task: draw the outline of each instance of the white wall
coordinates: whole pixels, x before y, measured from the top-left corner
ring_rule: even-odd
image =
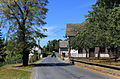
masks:
[[[109,57],[109,54],[100,54],[100,57]],[[95,57],[98,57],[98,54],[95,54]]]
[[[78,50],[73,49],[72,48],[70,52],[71,56],[72,57],[78,57]]]
[[[86,54],[87,53],[79,54],[78,55],[78,50],[72,49],[71,48],[70,54],[71,52],[71,57],[86,57]],[[100,57],[109,57],[109,54],[100,54]],[[98,54],[95,54],[95,57],[98,57]],[[88,57],[89,57],[89,53],[87,56]]]
[[[82,53],[84,54],[79,54],[79,57],[86,57],[86,53]],[[89,57],[89,54],[87,54],[87,57]]]
[[[42,53],[42,50],[39,48],[34,46],[31,51],[33,54],[35,50],[36,51],[39,53]]]
[[[81,54],[75,53],[71,53],[71,57],[86,57],[86,55],[85,53]],[[109,57],[109,54],[100,54],[100,57]],[[98,54],[95,54],[95,57],[98,57]],[[87,56],[88,57],[89,57],[89,53]]]
[[[62,57],[62,53],[65,53],[65,56],[68,56],[68,52],[70,51],[66,50],[68,51],[62,50],[59,48],[59,53]]]
[[[39,48],[35,46],[31,49],[30,55],[29,53],[29,57],[30,59],[33,54],[34,56],[34,51],[36,51],[40,54],[40,58],[42,58],[42,50]]]
[[[29,55],[29,59],[30,58],[35,54],[30,53]]]
[[[64,54],[65,52],[65,56],[68,56],[68,51],[60,51],[61,56],[63,52]]]

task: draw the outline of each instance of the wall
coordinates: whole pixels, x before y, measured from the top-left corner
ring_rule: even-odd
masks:
[[[59,48],[59,53],[62,57],[62,53],[65,53],[65,56],[68,56],[68,48]]]
[[[71,52],[71,57],[86,57],[86,52],[84,48],[83,50],[83,53],[78,53],[78,50],[72,49],[71,48],[70,54]],[[109,57],[109,54],[108,53],[102,53],[101,52],[100,57]],[[95,57],[98,57],[99,47],[96,47],[95,50]],[[87,56],[88,57],[89,57],[89,53]],[[105,51],[107,52],[107,50]]]

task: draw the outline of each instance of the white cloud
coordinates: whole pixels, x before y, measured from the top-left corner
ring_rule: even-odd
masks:
[[[43,27],[47,29],[47,33],[46,31],[45,34],[51,35],[55,33],[53,32],[59,28],[58,26],[45,26]]]
[[[47,32],[43,33],[49,36],[48,37],[41,39],[41,46],[42,46],[46,45],[49,40],[58,39],[63,39],[63,37],[65,34],[65,29],[63,27],[57,26],[46,26],[42,27],[47,29]]]

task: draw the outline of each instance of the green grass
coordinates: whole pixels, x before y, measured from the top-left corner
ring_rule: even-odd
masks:
[[[31,64],[34,64],[38,61],[42,60],[42,58],[38,60],[33,63],[29,63],[29,66],[24,67],[24,66],[21,65],[23,64],[9,64],[2,66],[1,64],[0,69],[0,79],[30,79],[31,73],[33,72],[21,70],[16,70],[19,69],[23,69],[32,70],[32,67],[35,66]],[[7,69],[10,67],[16,68],[18,69]]]
[[[0,79],[30,79],[31,72],[27,71],[19,70],[11,69],[7,69],[6,65],[5,67],[0,67]]]

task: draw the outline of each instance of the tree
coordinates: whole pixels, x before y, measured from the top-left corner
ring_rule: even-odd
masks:
[[[75,46],[72,46],[76,48],[76,46],[81,47],[87,48],[88,46],[89,48],[92,47],[99,46],[100,48],[100,50],[98,54],[98,58],[99,60],[101,50],[103,49],[101,48],[110,47],[108,46],[112,47],[111,50],[114,47],[115,48],[120,46],[120,40],[119,42],[120,34],[119,36],[120,28],[119,30],[120,22],[120,12],[119,14],[120,10],[119,5],[120,4],[120,0],[97,0],[97,1],[92,7],[93,10],[91,12],[90,10],[86,20],[85,25],[85,30],[83,29],[82,31],[78,31],[78,32],[74,39],[76,41],[73,41],[73,45]]]
[[[75,49],[83,51],[81,50],[85,49],[86,53],[86,58],[89,57],[87,56],[89,52],[88,51],[87,49],[96,47],[94,46],[95,44],[94,39],[95,41],[94,34],[92,31],[92,29],[85,26],[83,27],[85,28],[78,30],[78,31],[76,35],[72,40],[71,43],[71,47]]]
[[[1,27],[0,28],[0,62],[4,62],[4,59],[6,55],[4,52],[4,40],[2,36]]]
[[[46,24],[46,22],[44,22],[45,16],[48,10],[45,6],[47,5],[48,1],[49,0],[1,0],[0,3],[0,16],[1,20],[0,21],[0,25],[4,27],[9,27],[9,29],[8,33],[13,33],[11,34],[15,33],[16,34],[15,37],[17,39],[19,46],[21,54],[22,52],[23,58],[23,66],[27,66],[28,64],[28,57],[31,45],[34,44],[31,42],[35,41],[36,38],[41,37],[39,38],[46,37],[46,35],[42,34],[40,28],[40,26]],[[43,30],[47,30],[42,28],[41,28]]]
[[[101,49],[106,47],[111,46],[115,47],[116,45],[114,44],[113,46],[113,40],[116,38],[113,38],[113,35],[117,35],[115,33],[113,34],[112,35],[113,31],[111,28],[111,27],[116,26],[114,27],[118,27],[118,25],[112,24],[110,23],[114,22],[119,23],[118,21],[114,21],[116,20],[109,17],[114,14],[111,13],[112,11],[115,7],[119,7],[120,1],[118,0],[97,0],[96,4],[92,6],[93,11],[89,11],[89,13],[87,17],[88,17],[87,19],[88,27],[90,27],[94,29],[93,32],[94,34],[95,32],[95,46],[99,46],[100,48],[100,52],[98,54],[98,59],[100,56]],[[118,36],[119,39],[119,35],[116,36]],[[118,41],[117,44],[119,44]],[[115,40],[114,43],[116,42]],[[118,13],[117,11],[116,13]],[[115,32],[115,29],[114,30]]]
[[[59,42],[61,39],[57,40],[54,40],[48,41],[46,48],[47,51],[51,52],[55,51],[58,52],[59,50]]]
[[[96,4],[94,5],[93,6],[93,11],[91,11],[87,20],[89,21],[87,22],[91,22],[88,24],[93,23],[94,23],[95,27],[93,28],[97,28],[94,30],[99,30],[96,33],[96,42],[99,47],[100,45],[100,48],[111,46],[115,48],[120,46],[119,39],[120,38],[119,31],[120,31],[119,28],[120,23],[119,22],[119,7],[120,1],[118,0],[97,0]],[[93,22],[90,21],[92,20]],[[98,57],[99,59],[99,54]],[[119,29],[116,29],[117,28]]]
[[[2,51],[3,45],[3,41],[2,37],[1,28],[0,29],[0,54]]]
[[[16,38],[14,37],[14,33],[13,36],[10,37],[9,40],[6,40],[5,45],[5,53],[4,51],[5,55],[6,53],[5,62],[11,62],[18,61],[22,61],[22,56],[21,49]]]
[[[110,25],[111,33],[110,31],[111,36],[111,40],[109,41],[111,41],[110,46],[111,44],[111,52],[113,47],[114,48],[113,53],[115,57],[115,61],[117,61],[117,59],[120,55],[119,54],[118,49],[120,46],[120,7],[116,7],[114,8],[109,12],[111,13],[109,17],[108,17]]]

